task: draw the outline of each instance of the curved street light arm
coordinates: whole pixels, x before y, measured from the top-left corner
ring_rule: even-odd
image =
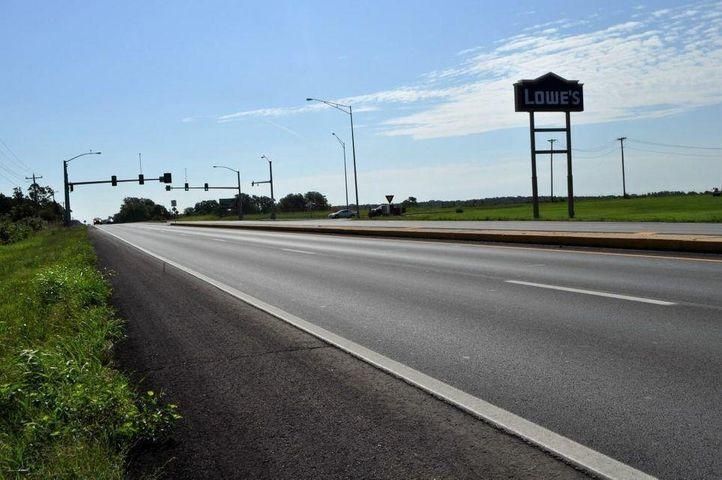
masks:
[[[340,139],[335,133],[336,132],[332,132],[332,134],[338,141],[341,145],[341,146],[345,148],[345,142]]]
[[[347,114],[351,114],[351,106],[338,103],[321,99],[311,98],[307,98],[306,101],[314,101],[322,103],[337,109]]]
[[[213,168],[224,168],[232,171],[237,173],[241,173],[239,171],[234,169],[230,167],[218,165],[213,165]]]
[[[69,162],[75,159],[86,155],[96,154],[100,154],[103,152],[94,152],[91,150],[90,152],[82,153],[84,154],[77,155],[69,159],[63,161],[66,163],[70,163]]]

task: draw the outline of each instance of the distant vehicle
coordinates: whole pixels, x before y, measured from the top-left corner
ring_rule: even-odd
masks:
[[[94,225],[101,224],[103,223],[102,219],[101,219],[97,217],[93,219],[93,223]]]
[[[383,215],[384,213],[383,205],[379,205],[379,206],[373,208],[369,210],[368,214],[370,218]]]
[[[351,218],[355,216],[355,213],[350,210],[346,209],[343,209],[336,212],[330,213],[327,218],[337,219],[335,218]]]

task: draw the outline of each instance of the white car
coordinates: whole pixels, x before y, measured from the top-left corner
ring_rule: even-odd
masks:
[[[346,209],[343,209],[336,212],[331,213],[327,216],[332,219],[339,218],[351,218],[355,216],[355,213],[350,210]]]

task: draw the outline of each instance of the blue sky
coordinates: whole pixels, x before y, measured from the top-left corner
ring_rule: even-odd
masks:
[[[187,170],[189,183],[233,184],[232,173],[210,168],[215,163],[242,169],[244,192],[268,194],[267,186],[251,188],[251,180],[267,179],[267,165],[259,156],[265,153],[273,159],[276,196],[319,189],[338,205],[344,200],[342,152],[331,131],[350,143],[348,117],[336,110],[303,101],[308,96],[352,103],[355,113],[360,202],[381,203],[385,194],[423,199],[458,199],[530,194],[528,117],[513,108],[512,82],[552,71],[585,84],[585,112],[572,115],[576,194],[620,194],[621,178],[616,136],[627,136],[628,190],[634,193],[662,190],[704,190],[722,184],[722,2],[620,1],[479,2],[403,1],[394,2],[86,1],[53,2],[4,0],[0,20],[1,62],[0,89],[0,191],[7,193],[34,172],[57,190],[62,191],[62,160],[92,148],[104,153],[72,162],[70,179],[130,178],[138,174],[138,152],[143,153],[143,170],[148,178],[170,170],[178,186]],[[71,196],[75,217],[83,219],[113,214],[125,196],[145,196],[168,206],[173,198],[183,207],[225,194],[217,192],[165,192],[159,184],[79,187]],[[555,161],[555,194],[565,195],[565,169],[562,160]],[[548,158],[539,159],[540,192],[549,193]],[[562,117],[549,115],[545,120],[556,124]]]

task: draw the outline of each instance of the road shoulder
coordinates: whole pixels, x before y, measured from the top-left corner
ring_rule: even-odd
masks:
[[[172,441],[160,447],[136,449],[129,471],[134,479],[162,466],[167,478],[584,478],[583,474],[543,452],[468,415],[196,279],[107,236],[94,232],[92,236],[101,265],[112,271],[113,302],[127,322],[127,338],[117,349],[118,364],[142,381],[143,388],[166,391],[170,401],[179,404],[183,417]]]

